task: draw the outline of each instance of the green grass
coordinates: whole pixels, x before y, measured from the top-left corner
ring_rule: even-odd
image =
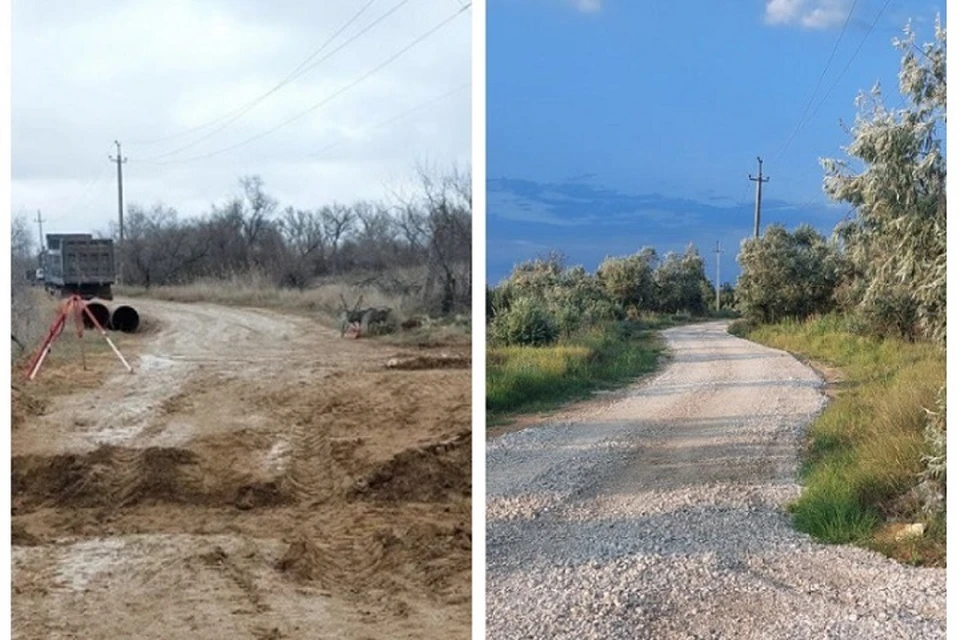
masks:
[[[945,355],[934,345],[860,336],[847,332],[843,317],[827,316],[802,323],[790,322],[753,328],[748,333],[749,339],[796,354],[802,358],[837,368],[842,373],[837,395],[810,428],[802,473],[804,492],[791,507],[796,527],[823,541],[833,543],[853,543],[874,548],[906,561],[921,557],[924,564],[941,564],[945,559],[945,526],[929,520],[924,543],[893,544],[883,538],[888,523],[925,521],[914,503],[903,497],[917,484],[926,447],[922,432],[926,421],[925,408],[935,409],[938,390],[945,384]]]
[[[596,390],[607,389],[626,384],[656,368],[658,358],[663,348],[654,330],[673,324],[670,319],[652,319],[648,322],[611,323],[585,331],[548,347],[487,347],[487,381],[486,403],[488,424],[495,424],[512,415],[553,409],[567,402],[588,397]]]

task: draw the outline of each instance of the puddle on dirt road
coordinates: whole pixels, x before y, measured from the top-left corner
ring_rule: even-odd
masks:
[[[125,545],[124,540],[113,538],[80,541],[63,548],[64,555],[60,557],[56,569],[56,581],[71,591],[83,591],[96,578],[121,564],[123,560],[121,552]]]
[[[150,372],[168,369],[177,366],[177,362],[169,358],[162,357],[149,354],[145,354],[140,357],[139,366],[139,372]]]

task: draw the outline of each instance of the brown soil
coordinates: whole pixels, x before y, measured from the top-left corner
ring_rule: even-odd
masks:
[[[151,330],[125,339],[137,374],[124,374],[115,361],[98,357],[81,385],[68,382],[69,360],[53,361],[35,385],[17,385],[12,394],[17,426],[12,434],[13,538],[13,629],[15,637],[272,638],[467,638],[470,631],[470,372],[445,363],[445,354],[413,349],[399,354],[372,340],[348,340],[305,319],[257,310],[136,300]],[[383,363],[392,356],[437,366],[386,370]]]

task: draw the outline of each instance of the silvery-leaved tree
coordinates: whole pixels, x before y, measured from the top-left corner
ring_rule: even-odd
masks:
[[[837,281],[840,258],[835,246],[829,242],[809,225],[800,225],[791,233],[779,223],[768,227],[760,238],[743,240],[737,259],[741,267],[736,290],[737,307],[746,319],[765,323],[778,322],[787,318],[803,319],[815,314],[829,312],[833,307],[833,296]]]
[[[852,204],[856,214],[837,228],[848,258],[852,261],[859,309],[868,316],[886,312],[913,315],[920,335],[945,345],[946,321],[946,168],[943,139],[946,123],[946,32],[937,18],[934,42],[918,46],[912,26],[906,25],[904,39],[895,39],[893,44],[903,52],[898,82],[905,106],[894,110],[884,106],[879,86],[857,98],[860,111],[851,130],[853,141],[844,149],[851,160],[823,159],[825,191],[835,200]],[[893,304],[910,309],[890,309]]]
[[[637,309],[654,310],[656,302],[654,291],[653,274],[658,258],[655,250],[649,246],[632,255],[619,257],[608,257],[599,265],[596,276],[600,284],[606,292],[624,308],[632,306]]]
[[[878,86],[858,100],[861,111],[852,130],[853,140],[845,151],[862,166],[858,174],[847,161],[823,160],[826,192],[835,199],[855,206],[855,217],[837,229],[860,282],[855,289],[863,292],[859,305],[866,313],[907,306],[923,336],[946,347],[946,165],[943,140],[946,123],[946,32],[937,17],[934,42],[918,46],[912,26],[907,25],[904,38],[893,42],[903,53],[898,83],[906,105],[898,110],[884,107]],[[925,434],[928,446],[920,490],[925,509],[942,510],[946,489],[946,397],[942,391],[936,408],[927,409],[929,418]],[[892,309],[892,313],[903,315],[904,309]]]
[[[654,287],[658,310],[667,313],[686,312],[695,315],[703,315],[713,297],[712,289],[706,276],[704,260],[694,245],[689,244],[682,256],[672,252],[666,254],[653,273]]]

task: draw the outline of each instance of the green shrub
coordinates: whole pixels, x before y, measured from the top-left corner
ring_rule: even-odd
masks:
[[[666,255],[653,273],[653,277],[657,309],[661,312],[675,314],[681,312],[699,316],[704,314],[714,296],[713,289],[705,275],[704,262],[696,248],[692,244],[687,246],[686,250],[682,256],[671,252]]]
[[[508,310],[510,307],[512,299],[512,290],[506,286],[498,286],[492,288],[488,286],[486,289],[486,320],[488,323],[496,316]]]
[[[788,318],[802,319],[815,314],[827,313],[835,308],[834,291],[837,285],[840,259],[838,249],[808,225],[801,225],[791,234],[781,224],[769,226],[761,238],[744,240],[737,259],[741,266],[741,273],[736,286],[737,306],[746,318],[760,322],[773,323]]]
[[[736,319],[728,327],[727,332],[738,337],[745,338],[753,331],[756,329],[757,325],[752,321],[744,319]]]
[[[611,299],[624,308],[632,306],[638,309],[656,309],[656,303],[654,293],[653,268],[657,258],[656,251],[648,247],[633,255],[622,257],[606,257],[599,267],[596,274],[598,282]]]
[[[902,287],[889,288],[882,296],[875,296],[864,299],[858,309],[858,314],[862,320],[861,332],[865,334],[911,340],[917,338],[918,318],[918,302],[911,292]]]
[[[492,337],[495,342],[502,345],[516,345],[539,346],[555,343],[559,333],[557,325],[553,317],[534,300],[528,297],[522,297],[513,301],[509,308],[495,316],[491,326]]]

